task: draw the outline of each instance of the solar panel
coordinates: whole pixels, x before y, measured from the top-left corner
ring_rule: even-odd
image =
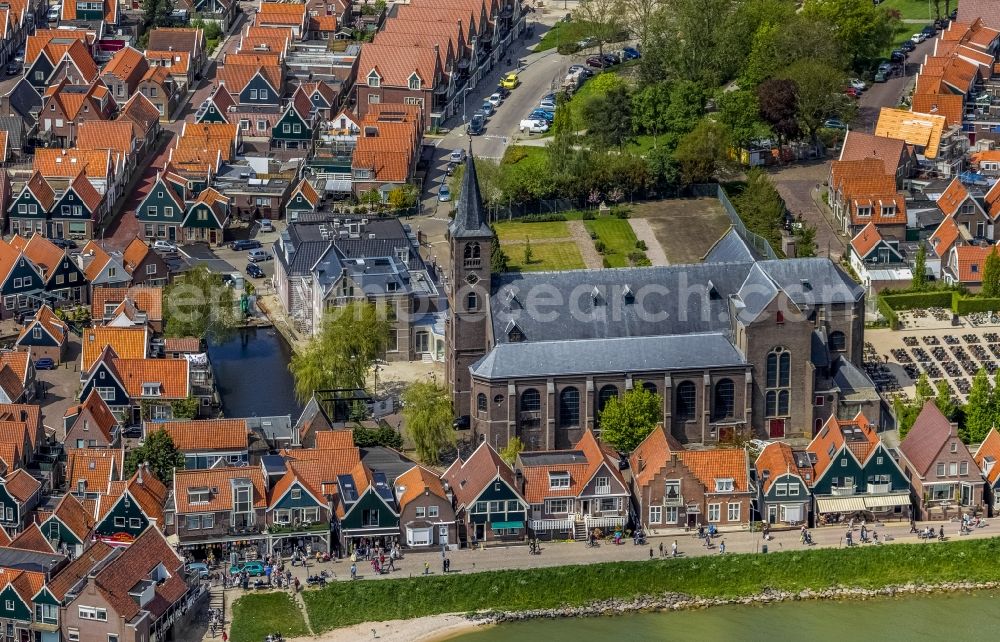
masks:
[[[355,485],[352,476],[348,474],[338,475],[338,482],[341,490],[341,494],[345,502],[350,503],[357,501],[358,497],[358,493]]]
[[[388,485],[385,473],[379,472],[373,472],[373,476],[375,484],[375,490],[382,499],[391,502],[393,499],[393,493],[391,487]]]

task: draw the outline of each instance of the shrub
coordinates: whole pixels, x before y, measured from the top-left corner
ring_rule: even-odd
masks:
[[[636,248],[639,250],[644,251],[648,250],[647,243],[646,245],[645,241],[640,239],[641,240],[637,240],[636,244]]]
[[[590,238],[595,240],[599,238],[597,233],[593,231],[590,231]]]
[[[606,250],[606,245],[604,241],[600,240],[596,240],[593,244],[598,253],[604,254]]]
[[[952,304],[953,291],[948,290],[939,290],[941,291],[917,292],[883,295],[881,298],[894,310],[904,310],[934,307],[939,307],[950,308]]]
[[[592,210],[588,210],[582,213],[581,220],[593,220],[597,218],[595,212],[591,211]]]
[[[639,266],[649,265],[650,261],[643,252],[639,251],[633,251],[628,254],[628,258],[630,262],[634,265]]]
[[[533,214],[520,217],[518,220],[522,222],[544,222],[563,221],[567,220],[566,215],[559,213],[544,213],[540,214]]]
[[[566,43],[561,43],[557,48],[557,53],[564,55],[571,55],[579,51],[579,46],[574,42],[568,42]]]
[[[978,312],[990,312],[1000,310],[1000,299],[996,298],[970,298],[962,297],[955,295],[952,308],[955,313],[962,315]]]
[[[606,257],[604,257],[602,263],[603,267],[606,268],[610,268],[611,266],[609,259]]]
[[[619,219],[628,219],[630,215],[630,209],[625,206],[620,206],[616,205],[611,207],[609,211],[611,215]]]

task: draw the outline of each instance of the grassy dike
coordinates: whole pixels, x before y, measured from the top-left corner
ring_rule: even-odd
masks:
[[[336,582],[323,589],[305,591],[303,595],[314,634],[363,622],[408,619],[438,614],[487,610],[513,611],[583,605],[599,600],[674,592],[704,598],[731,598],[755,595],[768,588],[790,591],[827,589],[836,586],[873,588],[910,583],[981,582],[1000,580],[1000,567],[995,561],[1000,553],[1000,537],[942,543],[898,544],[860,549],[818,549],[762,554],[742,554],[634,562],[613,562],[584,565],[370,581]],[[256,642],[256,634],[247,637],[235,627],[243,615],[259,614],[269,609],[270,594],[251,594],[239,599],[234,608],[233,642]]]

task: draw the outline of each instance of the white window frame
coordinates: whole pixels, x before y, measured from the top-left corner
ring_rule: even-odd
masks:
[[[721,503],[712,503],[707,506],[708,523],[718,523],[721,518]]]
[[[658,505],[650,505],[649,508],[649,520],[648,520],[650,524],[658,524],[662,523],[662,507]]]

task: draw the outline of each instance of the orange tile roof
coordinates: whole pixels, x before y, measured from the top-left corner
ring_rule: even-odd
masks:
[[[36,404],[28,404],[12,403],[10,404],[0,404],[0,420],[11,423],[22,425],[28,439],[29,446],[32,450],[36,449],[44,437],[44,429],[41,418],[41,407]],[[6,360],[0,361],[20,373],[19,375],[24,381],[27,377],[27,353],[23,353],[25,357],[22,366]]]
[[[292,31],[290,27],[266,27],[248,26],[244,31],[240,40],[239,51],[243,52],[266,51],[277,52],[283,59],[287,51],[292,37]]]
[[[958,125],[962,123],[964,112],[964,97],[959,95],[948,93],[915,93],[912,98],[912,106],[914,111],[925,113],[941,115],[945,117],[946,126]]]
[[[380,136],[361,136],[357,138],[356,145],[352,158],[352,166],[356,168],[366,168],[374,171],[372,180],[378,182],[404,182],[409,179],[415,151],[414,147],[407,138],[400,136],[383,138],[380,131]]]
[[[107,492],[111,482],[120,480],[123,473],[124,463],[124,450],[115,448],[108,449],[100,448],[86,448],[67,450],[66,475],[66,480],[72,493],[77,491],[79,481],[85,481],[86,492]]]
[[[146,241],[138,237],[129,242],[122,254],[125,268],[131,273],[139,266],[152,251],[152,250]]]
[[[318,431],[315,436],[315,448],[319,450],[326,449],[348,449],[356,447],[353,437],[353,430],[328,430]]]
[[[113,159],[111,150],[58,149],[38,148],[35,153],[34,162],[34,169],[39,171],[47,178],[54,177],[75,178],[81,170],[85,172],[88,178],[105,180],[109,182],[113,174]]]
[[[457,459],[445,472],[442,478],[449,483],[459,506],[467,505],[478,497],[492,480],[499,476],[514,492],[520,492],[512,470],[489,443],[484,441],[467,460]]]
[[[300,4],[277,2],[261,2],[255,20],[256,25],[276,25],[299,26],[304,24],[306,17],[306,8],[305,4]]]
[[[145,138],[150,129],[159,122],[159,110],[143,93],[135,93],[120,109],[117,119],[126,121],[132,124],[136,138]]]
[[[107,121],[87,120],[80,123],[77,127],[77,147],[84,149],[112,149],[126,155],[135,153],[136,136],[131,123],[123,120]]]
[[[128,480],[112,482],[108,491],[101,501],[101,514],[97,519],[103,519],[126,490],[135,500],[145,515],[159,524],[163,524],[163,507],[168,494],[168,489],[153,473],[148,466],[141,470],[137,470]]]
[[[976,451],[974,455],[974,460],[981,470],[985,470],[989,462],[990,470],[985,472],[985,476],[990,485],[995,484],[1000,476],[1000,434],[995,426],[990,430],[985,439]]]
[[[47,87],[44,93],[43,101],[56,101],[67,118],[74,121],[80,116],[81,111],[93,110],[93,113],[103,116],[103,111],[102,100],[107,102],[103,105],[114,104],[109,91],[101,82],[95,81],[87,85],[77,85],[70,83],[67,78],[63,78],[58,84]]]
[[[161,621],[169,609],[176,606],[189,590],[184,578],[183,562],[158,528],[148,528],[123,551],[114,564],[110,564],[98,571],[92,583],[123,621],[133,621],[143,610],[150,611],[150,621]],[[161,566],[167,570],[167,578],[154,586],[152,599],[143,606],[129,593],[140,582],[149,578]]]
[[[90,180],[82,170],[70,183],[69,189],[73,190],[87,206],[92,212],[96,212],[103,199],[101,195]]]
[[[223,65],[248,66],[280,66],[281,57],[279,53],[274,52],[250,51],[227,54],[224,59]]]
[[[81,256],[90,256],[90,261],[84,270],[87,280],[92,281],[98,277],[101,271],[107,263],[111,260],[111,256],[95,240],[90,240],[81,251]]]
[[[983,150],[981,151],[975,152],[970,155],[970,161],[973,166],[978,169],[981,162],[1000,162],[1000,150]],[[995,186],[998,183],[994,183]]]
[[[101,432],[105,440],[110,443],[113,441],[112,429],[119,423],[107,404],[100,396],[95,387],[81,404],[74,405],[67,409],[64,418],[76,417],[87,410],[96,423],[94,427]],[[67,443],[66,448],[70,448]]]
[[[995,220],[1000,216],[1000,180],[992,185],[990,189],[986,194],[984,198],[984,204],[990,217]]]
[[[80,72],[83,80],[88,83],[93,82],[97,80],[99,71],[97,65],[83,42],[75,39],[69,46],[62,55],[61,60],[71,61]]]
[[[42,484],[23,469],[19,468],[8,475],[4,481],[3,486],[12,496],[22,503],[26,502],[41,489]],[[21,430],[24,431],[24,425],[21,423]],[[3,422],[6,423],[16,423],[14,422]]]
[[[161,51],[147,50],[145,53],[147,59],[151,61],[169,61],[170,65],[154,65],[154,67],[165,67],[170,75],[186,76],[190,68],[190,53],[183,51]]]
[[[427,491],[443,500],[448,501],[443,485],[437,474],[419,465],[415,465],[395,479],[396,493],[400,510],[404,509],[409,503],[423,495]]]
[[[962,245],[953,247],[952,251],[957,267],[956,275],[961,283],[978,283],[982,281],[986,261],[989,255],[997,251],[996,246],[982,245]],[[954,262],[949,256],[949,266]]]
[[[183,162],[184,154],[199,153],[204,151],[213,152],[218,151],[221,155],[222,160],[227,162],[232,161],[235,156],[236,143],[238,138],[238,124],[218,123],[186,123],[174,151],[178,153],[178,162]]]
[[[162,302],[163,288],[150,286],[132,286],[128,288],[94,288],[91,303],[93,319],[99,320],[104,318],[106,304],[111,303],[120,304],[128,300],[139,311],[145,312],[149,321],[162,321],[163,317],[162,308]]]
[[[307,179],[303,178],[295,188],[290,196],[290,199],[294,197],[297,193],[301,193],[304,198],[314,207],[319,203],[319,195]]]
[[[337,97],[336,93],[332,87],[327,82],[321,81],[307,82],[300,85],[310,98],[316,93],[319,93],[327,104],[331,107],[335,105]]]
[[[281,92],[283,86],[281,66],[275,65],[262,65],[226,64],[218,69],[217,77],[219,82],[227,87],[230,92],[236,94],[240,93],[259,72],[276,92]]]
[[[5,528],[0,525],[0,547],[5,547],[9,546],[11,539]]]
[[[145,429],[147,435],[162,428],[169,434],[178,450],[187,453],[218,451],[247,451],[250,432],[244,419],[206,419],[204,420],[182,420],[159,422],[146,422]]]
[[[936,94],[941,93],[941,87],[942,77],[940,71],[937,73],[931,73],[927,71],[922,71],[916,76],[915,94],[925,94],[923,93]]]
[[[129,91],[133,91],[140,78],[144,75],[149,67],[149,64],[142,53],[130,46],[126,46],[115,53],[111,59],[104,67],[103,73],[115,76],[124,82],[129,87]]]
[[[164,340],[164,351],[169,354],[175,352],[186,353],[202,352],[202,340],[197,337],[166,337]]]
[[[177,514],[200,512],[228,511],[233,509],[233,493],[229,482],[234,479],[249,479],[253,488],[253,508],[267,508],[267,487],[262,470],[258,467],[243,466],[245,467],[226,467],[197,470],[176,470],[173,483],[175,504]],[[189,500],[189,491],[194,489],[219,489],[215,492],[210,492],[208,503],[191,504]]]
[[[187,359],[146,359],[136,358],[130,359],[116,358],[113,362],[114,367],[121,377],[127,393],[132,398],[146,397],[143,393],[143,384],[156,383],[160,385],[158,398],[169,399],[186,399],[190,394],[189,368]]]
[[[387,34],[394,37],[385,39],[381,44],[365,43],[361,45],[361,52],[358,65],[358,78],[362,79],[367,78],[373,69],[380,77],[382,87],[409,88],[409,78],[415,73],[419,77],[424,88],[433,88],[437,80],[438,60],[433,48],[406,46],[407,39],[405,34]]]
[[[83,542],[96,524],[94,517],[74,495],[67,493],[58,502],[52,516],[58,519]]]
[[[784,474],[792,473],[799,476],[807,485],[811,485],[812,468],[799,469],[791,446],[783,442],[771,442],[762,450],[755,463],[755,467],[764,493],[768,492],[774,481]]]
[[[878,435],[861,412],[853,420],[839,420],[835,417],[830,417],[819,432],[810,443],[807,449],[815,458],[814,468],[817,479],[823,474],[832,462],[832,458],[842,446],[846,446],[855,456],[859,462],[863,464],[879,442]],[[851,439],[845,439],[845,430],[852,435]],[[834,448],[832,456],[830,453],[830,445]]]
[[[142,360],[148,355],[149,335],[147,327],[119,327],[99,326],[85,330],[82,338],[81,367],[83,372],[89,372],[100,358],[106,347],[111,347],[119,359]]]
[[[56,316],[52,310],[48,305],[42,305],[36,312],[34,316],[25,326],[19,335],[18,342],[25,338],[33,329],[37,325],[41,326],[45,332],[49,334],[61,345],[64,343],[69,331],[68,325]]]
[[[851,245],[858,257],[863,259],[876,245],[883,240],[881,235],[876,227],[873,223],[869,223],[851,240]]]
[[[857,205],[870,206],[880,214],[882,205],[892,203],[895,208],[893,216],[887,217],[879,216],[876,222],[880,224],[906,224],[905,201],[896,191],[895,179],[894,175],[885,173],[885,166],[882,160],[872,157],[859,160],[843,161],[834,161],[831,166],[831,188],[837,192],[837,198],[842,198],[848,203],[852,217],[852,222],[856,225],[866,224],[871,218],[857,216]]]
[[[965,201],[970,198],[970,194],[962,182],[957,177],[951,181],[946,189],[940,196],[936,202],[939,209],[944,213],[946,217],[954,215]]]
[[[0,130],[0,162],[5,162],[9,160],[8,133],[6,130]]]
[[[41,173],[36,170],[25,184],[24,188],[31,192],[42,208],[50,211],[55,202],[55,195],[54,191],[42,175]]]
[[[337,20],[336,16],[328,15],[322,15],[318,16],[311,16],[309,19],[309,31],[328,32],[335,32],[337,28]]]
[[[63,600],[70,590],[89,575],[94,569],[112,553],[115,549],[104,542],[96,541],[80,555],[59,571],[47,584],[48,588],[58,600]]]
[[[160,66],[156,66],[154,67],[150,67],[143,76],[140,82],[147,82],[152,83],[162,88],[166,94],[171,90],[165,87],[171,78],[171,74],[168,68]]]
[[[953,218],[949,217],[944,219],[929,239],[932,247],[939,258],[943,258],[948,252],[961,235],[959,226]]]
[[[530,504],[541,504],[546,498],[559,497],[576,497],[581,493],[588,480],[586,474],[589,467],[585,457],[581,456],[576,463],[568,463],[537,465],[529,465],[529,460],[521,460],[520,466],[524,481],[523,498]],[[569,474],[570,482],[569,487],[554,489],[550,489],[549,473],[564,472]]]
[[[956,57],[952,57],[946,65],[942,75],[942,81],[961,93],[966,94],[971,90],[978,74],[978,65],[963,59]]]
[[[24,63],[26,68],[31,66],[35,61],[40,53],[55,39],[65,42],[66,40],[76,39],[86,43],[88,40],[88,34],[86,30],[69,29],[39,29],[27,37]],[[68,48],[70,43],[66,42],[63,49]]]
[[[25,239],[16,234],[9,243],[14,247],[23,252],[26,257],[40,269],[44,278],[48,279],[54,269],[63,261],[68,259],[67,252],[39,234],[35,234],[29,239]]]

